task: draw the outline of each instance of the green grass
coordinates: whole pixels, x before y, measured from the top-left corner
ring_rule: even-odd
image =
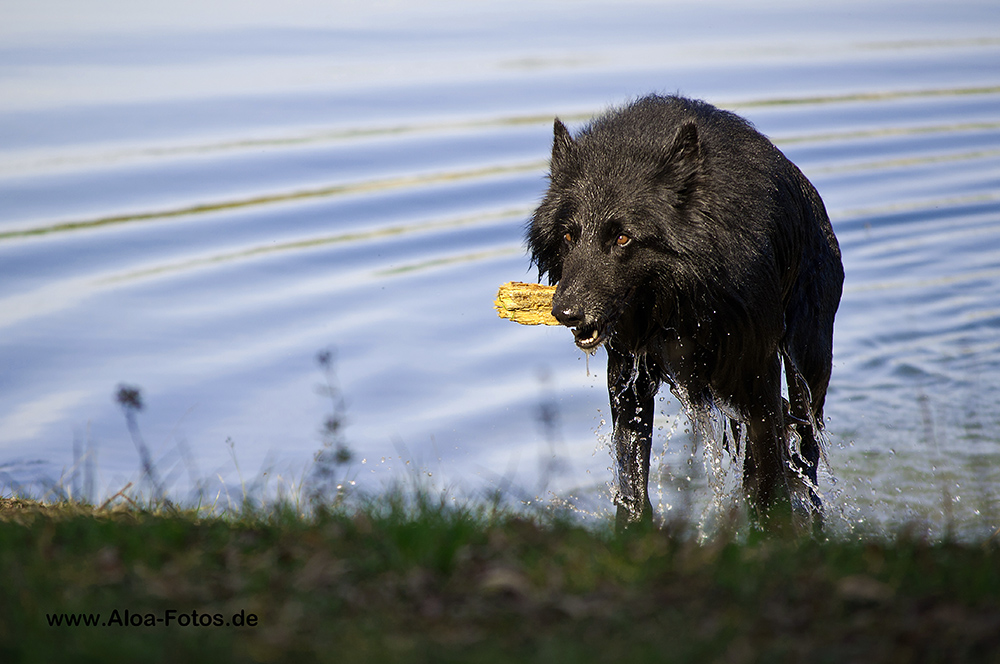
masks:
[[[301,515],[290,507],[250,508],[239,514],[209,515],[192,510],[97,509],[76,504],[45,505],[16,499],[0,500],[0,662],[546,662],[967,662],[1000,661],[1000,545],[993,539],[976,543],[841,535],[831,540],[750,538],[723,533],[701,542],[682,524],[615,537],[610,526],[586,527],[565,518],[514,514],[483,504],[459,505],[443,499],[390,493],[353,506]],[[50,626],[48,615],[99,614],[101,626]],[[115,617],[125,623],[125,610],[142,620],[171,618],[171,625],[133,626],[106,624]],[[256,626],[226,626],[240,612]],[[181,625],[211,618],[222,625]]]

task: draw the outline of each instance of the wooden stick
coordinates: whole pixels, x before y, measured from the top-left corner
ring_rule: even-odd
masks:
[[[517,282],[509,282],[500,286],[496,299],[494,303],[499,316],[524,325],[561,325],[551,314],[552,300],[556,287],[537,284]]]

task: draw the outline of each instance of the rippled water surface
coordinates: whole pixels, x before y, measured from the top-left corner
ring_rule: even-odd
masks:
[[[108,0],[83,16],[48,11],[54,3],[17,3],[0,35],[0,467],[5,489],[81,491],[82,468],[96,469],[95,500],[140,479],[138,455],[113,394],[120,383],[141,386],[145,404],[137,423],[171,487],[182,494],[197,479],[233,486],[243,477],[295,485],[308,471],[329,406],[316,352],[335,348],[337,378],[346,398],[346,436],[355,455],[349,477],[370,489],[415,472],[466,491],[499,488],[545,502],[554,496],[603,511],[610,479],[602,353],[586,363],[565,329],[521,327],[496,318],[491,303],[499,283],[535,279],[521,244],[524,222],[543,192],[553,116],[577,127],[602,109],[649,92],[681,92],[742,113],[801,167],[823,195],[842,246],[847,278],[836,329],[834,373],[827,408],[830,442],[824,490],[835,514],[882,524],[919,520],[982,534],[1000,527],[1000,5],[993,3],[849,3],[810,9],[795,4],[677,3],[460,3],[336,5],[302,2],[272,12],[248,13],[219,2],[197,12],[181,3],[139,10]],[[700,461],[674,399],[664,390],[658,426],[660,508],[669,513],[706,494]]]

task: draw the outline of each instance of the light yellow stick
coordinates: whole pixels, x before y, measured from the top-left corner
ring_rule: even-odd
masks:
[[[561,325],[551,314],[552,300],[556,287],[537,284],[517,282],[509,282],[500,286],[495,304],[499,316],[524,325]]]

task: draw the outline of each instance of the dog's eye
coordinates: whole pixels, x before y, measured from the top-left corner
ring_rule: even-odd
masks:
[[[574,239],[573,234],[570,232],[566,232],[564,236],[564,240],[568,243],[573,243]]]
[[[631,241],[631,237],[625,234],[621,234],[617,236],[616,242],[617,246],[622,247],[628,245]]]

